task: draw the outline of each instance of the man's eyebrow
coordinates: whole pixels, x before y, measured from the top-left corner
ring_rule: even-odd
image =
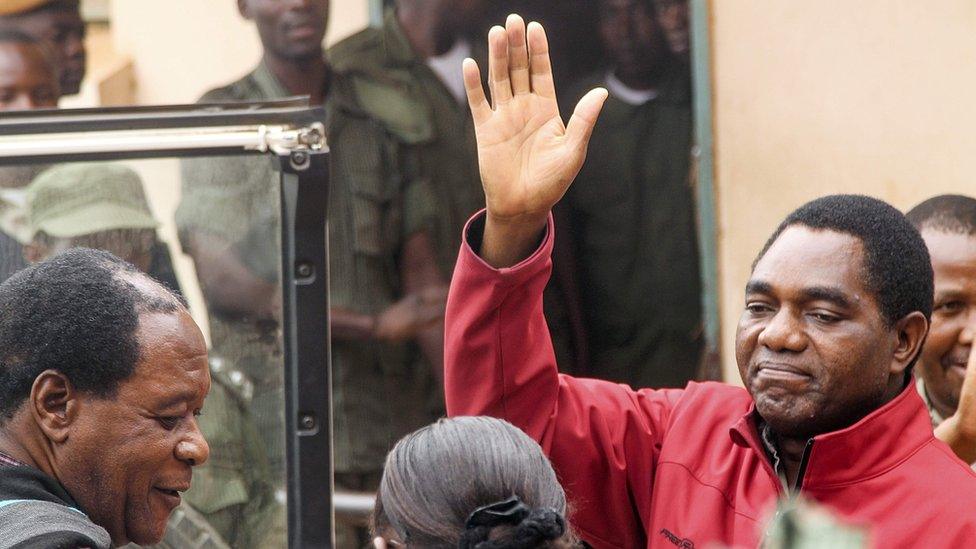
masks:
[[[156,403],[156,409],[161,410],[165,410],[191,400],[194,396],[192,392],[188,391],[184,391],[170,396]]]
[[[844,308],[850,308],[852,305],[852,301],[845,292],[837,288],[818,286],[806,288],[802,291],[806,301],[826,301]]]
[[[838,288],[823,286],[811,286],[800,291],[804,301],[826,301],[845,308],[850,308],[853,304],[853,300],[842,290]],[[762,280],[752,280],[747,283],[745,291],[746,295],[754,294],[769,295],[774,294],[772,284]]]
[[[745,294],[771,294],[773,293],[771,284],[761,280],[750,280],[747,284],[745,290]]]
[[[958,289],[954,288],[935,292],[935,296],[936,300],[955,299],[964,299],[967,297],[965,292]]]

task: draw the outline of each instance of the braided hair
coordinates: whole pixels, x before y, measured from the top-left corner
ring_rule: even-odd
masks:
[[[516,427],[502,420],[484,417],[459,417],[441,420],[402,438],[388,455],[373,514],[373,530],[376,535],[395,537],[409,546],[440,549],[567,549],[581,546],[566,524],[567,503],[565,495],[548,460],[537,443]]]

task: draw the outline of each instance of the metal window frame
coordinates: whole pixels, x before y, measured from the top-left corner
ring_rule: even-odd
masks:
[[[267,154],[280,174],[283,320],[287,476],[288,546],[293,549],[333,548],[334,534],[331,382],[328,286],[327,211],[329,180],[328,150],[322,132],[323,109],[309,107],[303,98],[268,102],[40,111],[4,114],[0,122],[0,165],[54,162]],[[97,147],[63,148],[37,146],[67,135],[69,142],[110,138],[102,150]],[[150,136],[154,131],[167,135],[166,139],[126,142],[135,135]],[[184,134],[186,141],[172,138]],[[117,143],[115,151],[107,143]]]
[[[702,287],[702,302],[706,345],[708,352],[718,356],[721,350],[720,341],[720,312],[718,279],[719,275],[717,232],[717,218],[714,164],[713,91],[710,13],[710,0],[691,0],[691,31],[692,45],[691,52],[696,155],[698,165],[697,199],[698,233]]]

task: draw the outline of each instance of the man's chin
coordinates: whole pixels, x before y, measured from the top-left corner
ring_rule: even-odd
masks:
[[[811,413],[803,413],[803,406],[797,406],[797,400],[793,398],[784,399],[771,397],[759,393],[755,398],[757,412],[768,426],[777,434],[786,434],[792,437],[800,435],[810,427],[815,414]]]

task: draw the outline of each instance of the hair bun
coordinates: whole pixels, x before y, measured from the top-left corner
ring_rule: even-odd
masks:
[[[540,547],[546,542],[558,539],[565,533],[566,529],[565,521],[561,514],[551,509],[532,509],[513,529],[511,534],[496,540],[488,540],[492,528],[481,526],[467,529],[462,536],[458,545],[459,549],[534,549]]]
[[[526,543],[535,544],[560,538],[566,530],[564,517],[552,509],[534,509],[515,529],[514,541],[520,541],[524,539]],[[528,549],[535,545],[515,545],[513,549],[524,547]]]

